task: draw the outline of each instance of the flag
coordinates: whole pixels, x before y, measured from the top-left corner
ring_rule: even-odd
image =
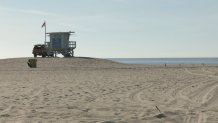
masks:
[[[41,27],[42,28],[46,26],[46,23],[45,20]]]

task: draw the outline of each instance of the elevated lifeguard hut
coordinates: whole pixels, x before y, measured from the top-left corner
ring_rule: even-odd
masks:
[[[65,57],[74,57],[74,50],[76,47],[76,41],[69,41],[70,37],[70,35],[74,34],[76,32],[72,32],[70,31],[68,32],[54,32],[46,33],[49,37],[50,35],[50,41],[46,42],[45,43],[46,46],[48,50],[48,52],[53,53],[54,53],[56,57],[58,55],[56,54],[61,54]]]

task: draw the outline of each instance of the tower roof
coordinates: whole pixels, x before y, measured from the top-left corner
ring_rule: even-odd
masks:
[[[76,32],[68,31],[70,32],[50,32],[45,34],[71,34]]]

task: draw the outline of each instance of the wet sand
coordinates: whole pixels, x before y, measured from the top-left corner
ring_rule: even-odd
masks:
[[[93,123],[218,123],[218,65],[167,65],[167,67],[164,65],[130,65],[118,63],[103,59],[81,58],[38,58],[37,68],[29,68],[26,63],[29,58],[16,58],[12,59],[4,59],[0,60],[0,123],[22,123],[37,122],[42,123],[46,122]]]

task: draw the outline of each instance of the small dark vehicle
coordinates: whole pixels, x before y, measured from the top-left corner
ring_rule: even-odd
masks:
[[[34,45],[34,47],[32,53],[34,56],[35,57],[37,57],[37,55],[44,57],[49,56],[54,57],[54,53],[53,52],[49,52],[46,48],[47,47],[43,44],[36,44],[38,45]]]
[[[44,57],[46,57],[47,53],[47,52],[46,48],[44,44],[37,44],[36,46],[35,44],[32,52],[35,58],[36,56],[37,58],[37,55]]]

